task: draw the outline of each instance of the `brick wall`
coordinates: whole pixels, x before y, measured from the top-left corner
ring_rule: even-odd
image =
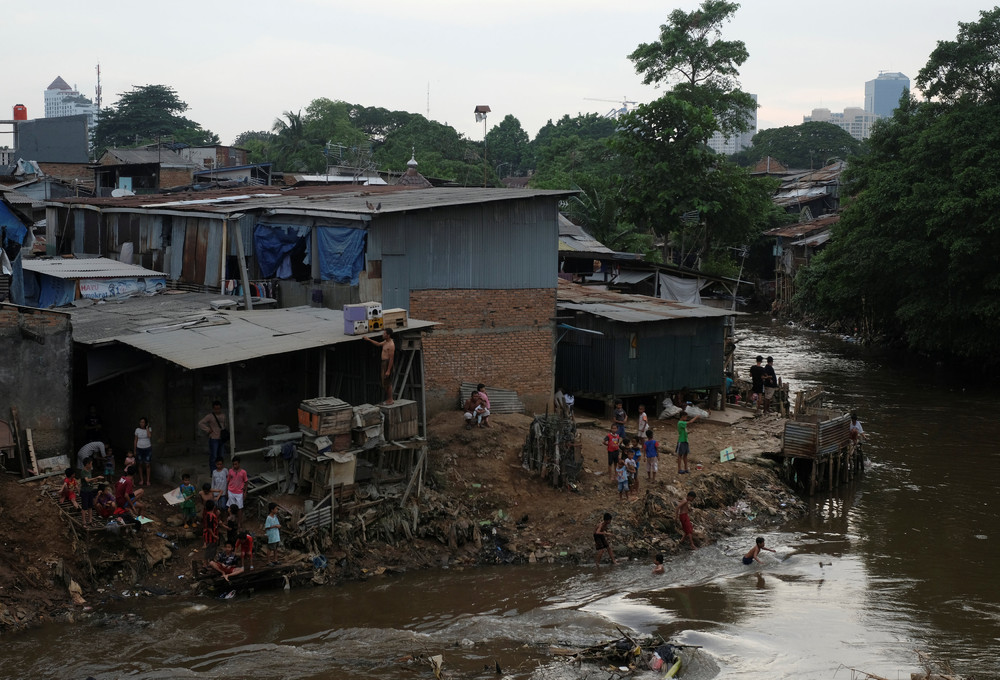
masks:
[[[427,376],[427,405],[430,413],[456,408],[460,383],[465,382],[482,382],[488,385],[517,390],[528,411],[543,411],[553,388],[553,361],[555,301],[557,292],[554,288],[517,290],[430,290],[412,291],[410,295],[410,316],[439,323],[426,338],[424,344],[424,359]]]
[[[161,168],[159,185],[161,189],[179,186],[183,186],[191,184],[193,180],[193,174],[194,168]]]
[[[69,181],[75,180],[90,182],[94,182],[94,171],[91,164],[58,163],[44,162],[39,162],[39,166],[43,172],[47,175]]]

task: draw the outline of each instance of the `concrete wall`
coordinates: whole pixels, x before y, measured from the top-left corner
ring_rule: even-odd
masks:
[[[71,401],[73,347],[69,315],[52,311],[6,305],[0,305],[0,346],[3,356],[0,366],[0,419],[11,421],[10,407],[17,406],[20,429],[31,428],[37,458],[43,458],[70,452],[72,446],[71,435],[72,410]]]
[[[529,411],[544,411],[553,391],[553,359],[556,292],[554,288],[537,289],[489,290],[433,290],[411,291],[410,308],[412,317],[442,323],[425,338],[423,345],[427,382],[427,404],[429,413],[458,408],[459,389],[461,382],[481,382],[493,386],[516,390]]]

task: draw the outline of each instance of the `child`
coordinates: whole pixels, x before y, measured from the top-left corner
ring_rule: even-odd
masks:
[[[215,460],[215,469],[212,473],[211,486],[215,503],[218,508],[228,508],[228,497],[227,493],[228,479],[228,471],[221,456]]]
[[[631,455],[625,457],[624,462],[628,480],[628,490],[631,491],[637,488],[636,481],[638,468],[634,459]]]
[[[68,502],[78,509],[82,509],[77,499],[79,491],[79,483],[76,477],[76,471],[72,468],[67,468],[65,472],[65,477],[60,492],[60,500],[64,502]]]
[[[114,476],[115,461],[112,448],[109,444],[105,449],[105,454],[102,461],[103,467],[103,477],[108,480],[112,480]]]
[[[647,480],[651,482],[655,481],[655,477],[658,470],[658,443],[654,438],[654,434],[651,429],[646,431],[646,435],[647,439],[644,445],[645,451],[647,471]]]
[[[692,550],[698,549],[694,544],[693,535],[693,527],[689,515],[692,502],[696,496],[695,492],[689,491],[685,499],[678,504],[677,513],[677,518],[681,525],[683,530],[684,536],[681,541],[687,540]]]
[[[652,570],[652,574],[659,575],[664,573],[664,559],[662,554],[656,554],[654,560],[654,566]]]
[[[215,495],[212,490],[210,482],[204,482],[201,489],[198,493],[198,498],[201,503],[202,510],[204,510],[206,503],[211,500],[214,504],[215,499]]]
[[[239,522],[238,523],[239,507],[234,504],[229,506],[226,522],[226,538],[227,542],[231,543],[235,546],[238,536]]]
[[[203,547],[205,550],[205,562],[207,566],[218,549],[219,533],[219,515],[214,501],[210,499],[206,501],[202,520],[203,534]]]
[[[273,566],[277,564],[277,549],[280,542],[280,520],[277,515],[278,511],[278,507],[277,503],[271,502],[268,506],[269,513],[264,524],[264,529],[267,536],[267,541],[268,555],[271,561],[268,566]]]
[[[618,434],[616,425],[612,425],[604,439],[604,443],[607,448],[607,459],[609,471],[609,476],[614,481],[614,471],[619,457],[619,453],[621,438]]]
[[[103,477],[93,475],[93,461],[90,457],[84,460],[81,476],[80,490],[82,509],[82,521],[85,527],[93,522],[93,514],[94,500],[97,494],[97,490],[92,483],[102,481]]]
[[[134,468],[130,466],[125,468],[125,471],[116,484],[115,491],[115,498],[116,508],[124,512],[129,511],[136,516],[141,516],[142,512],[142,505],[139,501],[143,493],[143,490],[135,490],[133,480]]]
[[[765,539],[762,537],[757,537],[755,545],[742,559],[742,563],[745,565],[751,565],[754,561],[761,563],[758,557],[761,550],[765,550],[775,553],[775,550],[765,547]]]
[[[697,416],[689,421],[687,413],[682,411],[679,417],[678,426],[678,441],[676,447],[678,470],[678,474],[689,474],[688,463],[689,446],[688,439],[688,426],[694,423],[699,418]]]
[[[568,415],[571,419],[574,417],[574,412],[575,398],[570,392],[566,392],[564,396],[564,402],[566,406]]]
[[[241,562],[241,567],[246,568],[246,564],[248,557],[250,564],[249,569],[253,571],[253,536],[246,530],[240,531],[234,548],[240,556]]]
[[[596,565],[600,566],[601,557],[603,552],[607,551],[612,564],[617,564],[607,537],[614,535],[608,530],[612,517],[611,513],[607,512],[603,516],[603,521],[599,523],[595,529],[594,534],[595,545],[597,550],[596,559]]]
[[[116,506],[110,485],[105,484],[101,486],[101,490],[95,499],[95,505],[98,515],[105,519],[110,518],[115,512]]]
[[[133,451],[129,450],[126,455],[124,463],[124,469],[134,468],[136,462],[136,458]]]
[[[184,520],[183,528],[197,528],[197,514],[195,500],[196,489],[190,482],[190,475],[186,473],[182,475],[182,481],[179,490],[183,500],[181,504],[181,508]]]
[[[641,469],[642,457],[643,453],[641,444],[638,443],[633,446],[631,453],[635,470],[634,480],[630,484],[630,488],[638,493],[639,490],[639,470]]]
[[[616,465],[616,478],[620,501],[624,496],[625,500],[629,498],[628,473],[624,461],[619,459]]]
[[[215,560],[209,562],[209,567],[219,572],[228,584],[230,576],[243,573],[243,568],[235,566],[237,557],[234,551],[234,547],[233,543],[227,541],[225,545],[224,551],[219,553]]]
[[[648,420],[644,405],[640,404],[638,408],[639,415],[638,418],[638,423],[637,436],[640,441],[645,432],[649,429]]]

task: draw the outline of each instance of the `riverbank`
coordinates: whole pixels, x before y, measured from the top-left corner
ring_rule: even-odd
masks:
[[[774,474],[775,463],[761,454],[780,451],[781,418],[771,415],[727,424],[698,421],[691,428],[690,475],[678,475],[671,451],[676,437],[676,419],[651,422],[661,442],[660,472],[652,483],[641,475],[638,493],[625,501],[607,475],[602,427],[580,427],[585,464],[575,489],[555,489],[520,466],[519,454],[532,418],[519,414],[492,416],[492,428],[466,430],[459,414],[446,413],[429,422],[430,465],[417,521],[405,531],[354,531],[351,523],[338,523],[337,540],[320,545],[330,567],[314,575],[316,583],[367,577],[371,574],[418,568],[471,567],[484,564],[545,562],[588,563],[594,559],[592,532],[605,511],[614,514],[612,544],[617,557],[650,560],[655,553],[679,554],[681,534],[675,518],[676,505],[689,490],[696,493],[692,517],[699,546],[754,526],[764,530],[804,513],[804,504]],[[147,530],[140,537],[76,536],[45,492],[57,478],[18,485],[13,475],[0,478],[0,529],[5,537],[0,559],[0,630],[16,630],[51,621],[75,621],[109,601],[134,596],[165,596],[192,592],[191,561],[200,557],[201,536],[173,525],[174,510],[158,500],[149,511],[164,539]],[[312,572],[312,555],[305,550],[287,555],[285,564],[300,564],[303,572]],[[736,460],[719,462],[719,450],[733,446]],[[167,488],[152,487],[146,497],[156,501]],[[259,518],[247,524],[258,535],[262,534]],[[81,587],[75,602],[70,590],[74,583]]]

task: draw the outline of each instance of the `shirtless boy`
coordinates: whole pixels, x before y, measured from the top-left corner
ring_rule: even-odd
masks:
[[[381,348],[380,378],[386,395],[385,405],[389,405],[393,404],[391,376],[395,354],[394,333],[392,329],[386,328],[383,332],[383,341],[376,340],[369,336],[364,336],[367,341]]]
[[[766,550],[772,552],[776,552],[775,550],[764,547],[765,539],[762,537],[758,537],[754,546],[742,559],[742,563],[745,565],[750,565],[755,561],[760,563],[759,556],[761,550]]]

